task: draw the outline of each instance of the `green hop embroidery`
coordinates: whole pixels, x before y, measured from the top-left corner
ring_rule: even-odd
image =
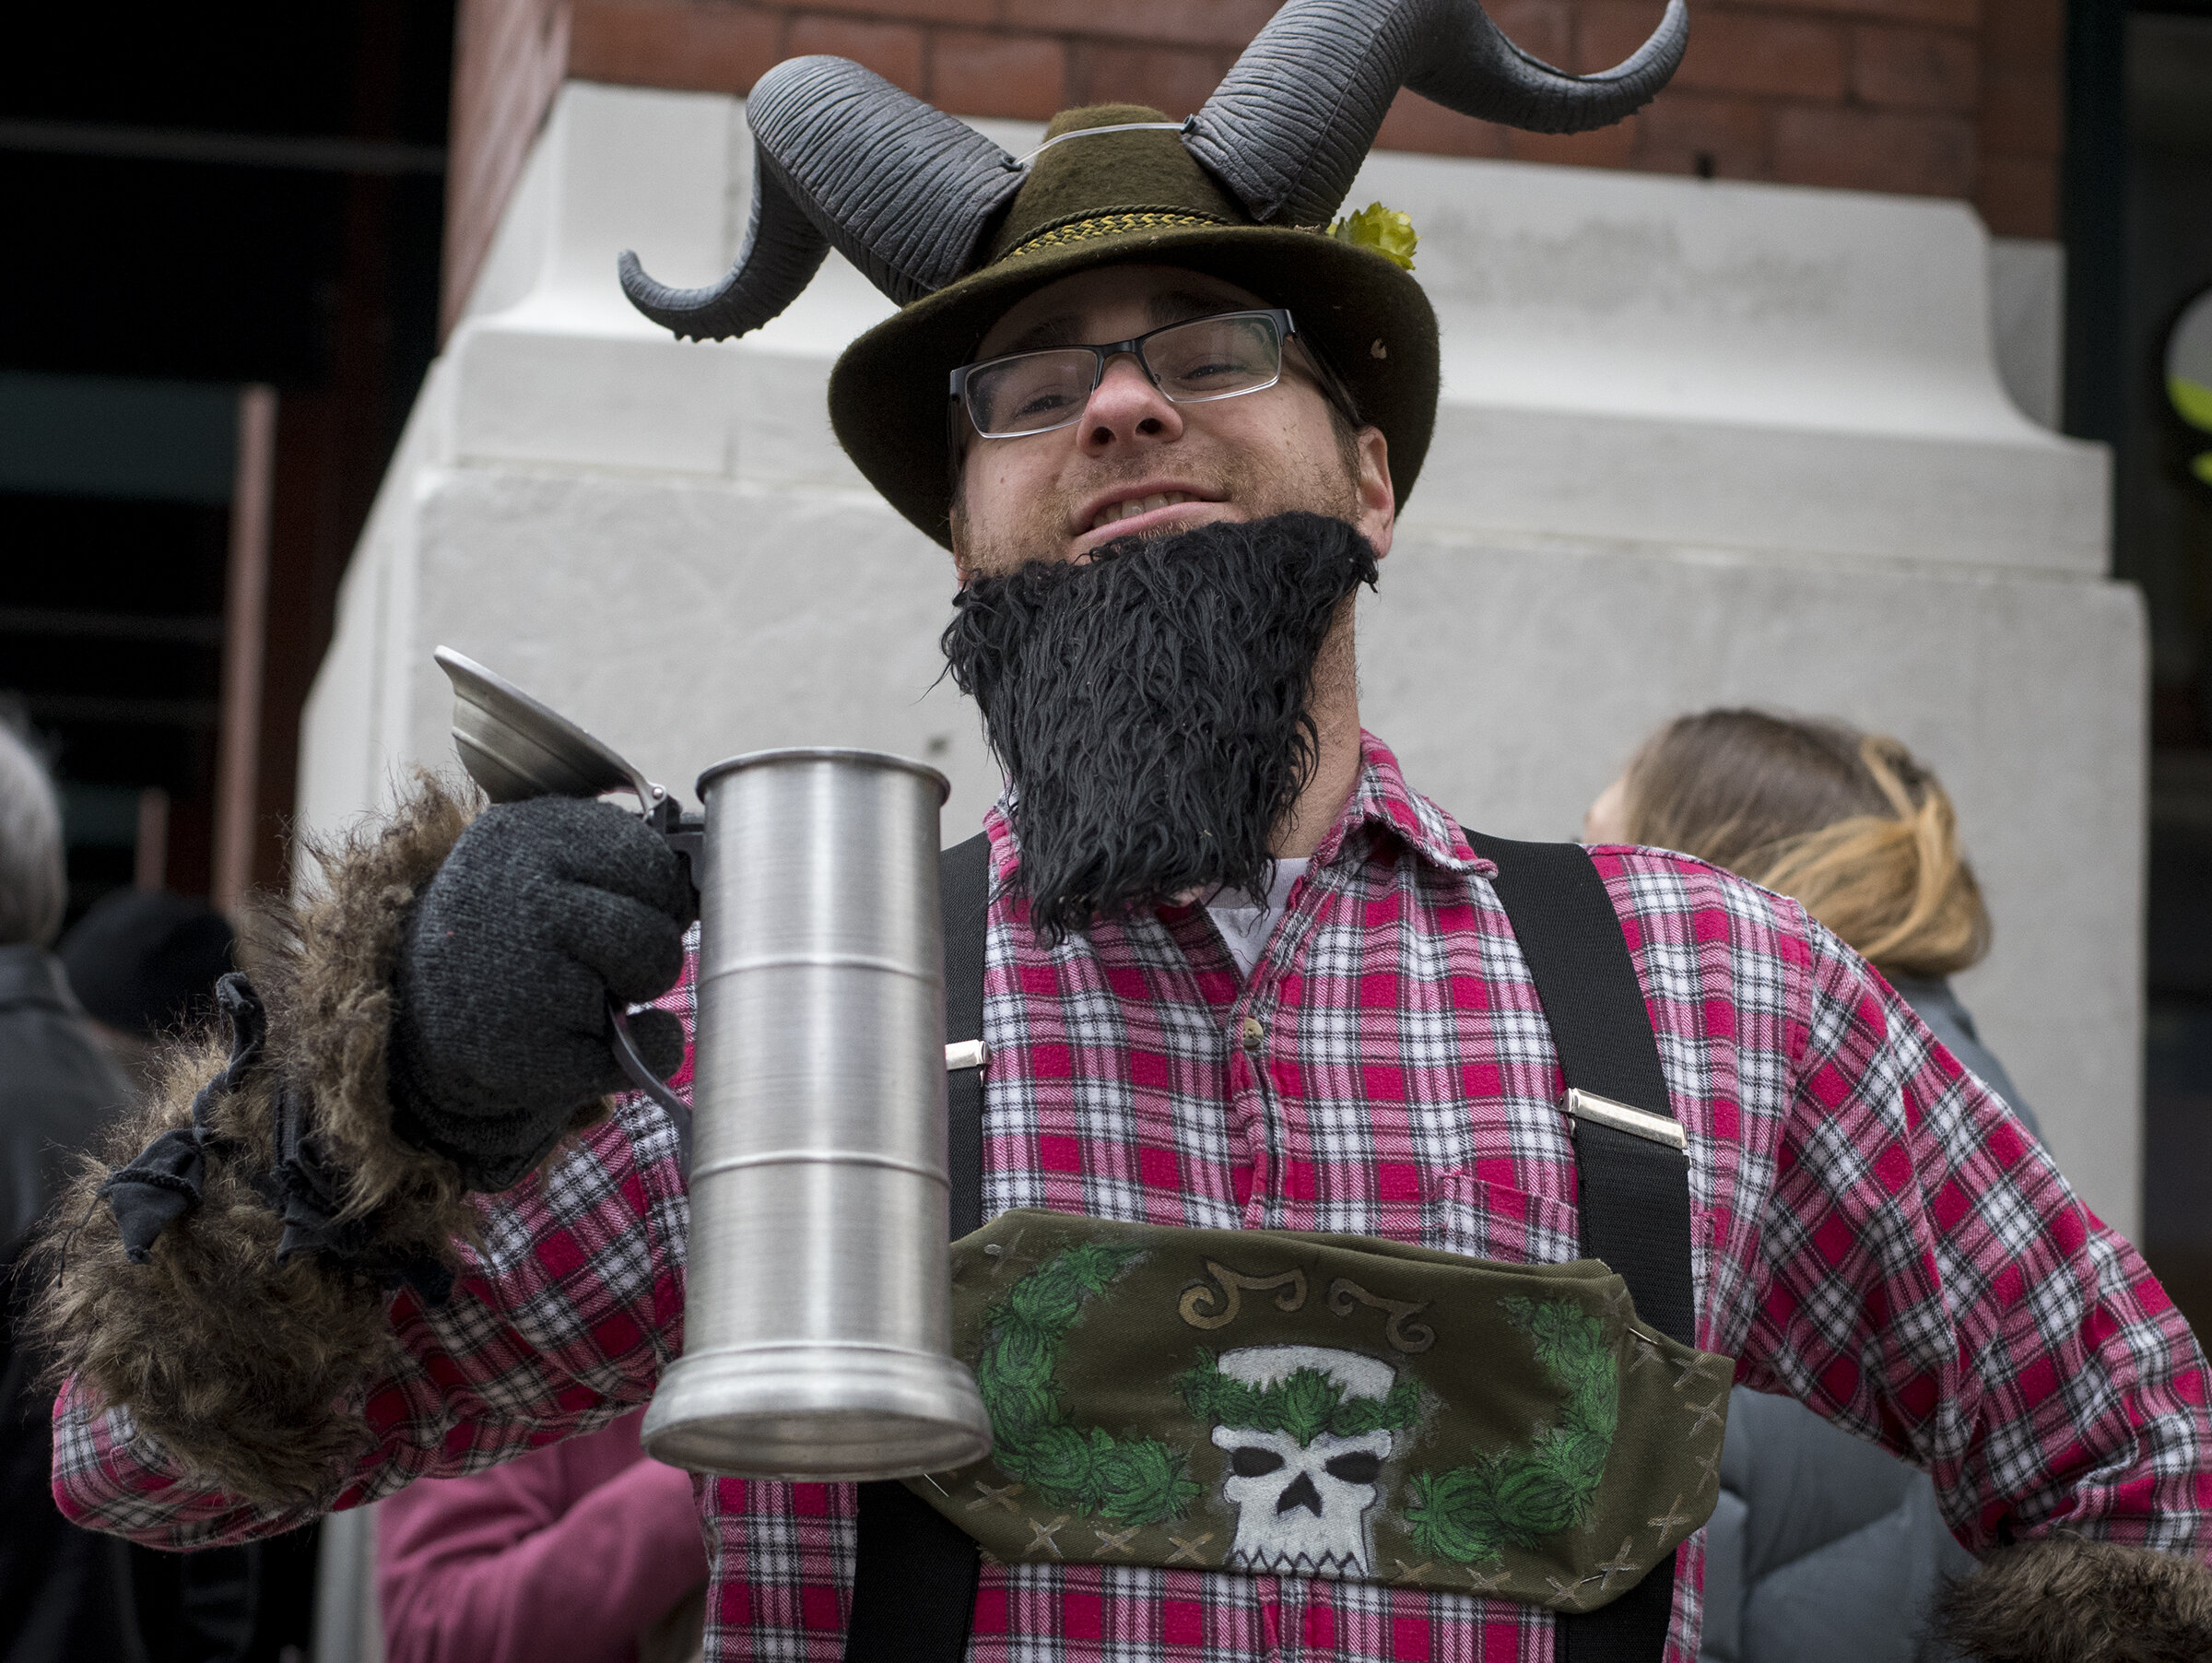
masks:
[[[1495,1560],[1506,1544],[1524,1548],[1581,1524],[1594,1504],[1618,1421],[1618,1364],[1602,1322],[1570,1301],[1534,1303],[1518,1297],[1503,1302],[1509,1320],[1531,1337],[1539,1362],[1567,1395],[1557,1424],[1543,1430],[1531,1448],[1481,1457],[1471,1465],[1411,1478],[1405,1520],[1421,1553],[1465,1563]]]
[[[1086,1303],[1125,1272],[1141,1256],[1137,1250],[1088,1243],[1068,1247],[1015,1284],[988,1315],[975,1376],[994,1432],[994,1460],[1004,1472],[1031,1486],[1048,1502],[1125,1525],[1148,1526],[1184,1514],[1200,1492],[1189,1475],[1185,1457],[1156,1439],[1114,1437],[1102,1428],[1075,1427],[1061,1402],[1054,1374],[1067,1335],[1082,1319]]]

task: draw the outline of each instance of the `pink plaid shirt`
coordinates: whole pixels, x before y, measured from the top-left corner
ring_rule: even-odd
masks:
[[[1689,1150],[1699,1346],[1737,1357],[1739,1382],[1788,1395],[1931,1469],[1955,1531],[1972,1549],[2056,1527],[2201,1555],[2212,1551],[2212,1433],[2203,1354],[2138,1256],[2081,1205],[2031,1135],[1941,1048],[1876,973],[1793,903],[1676,854],[1611,847],[1595,857],[1626,929]],[[1202,907],[1167,909],[1043,951],[1004,884],[1018,857],[1002,811],[989,818],[995,872],[986,973],[985,1213],[1022,1205],[1169,1225],[1361,1232],[1504,1261],[1565,1261],[1577,1253],[1576,1170],[1548,1028],[1489,877],[1450,819],[1406,787],[1391,752],[1370,737],[1359,783],[1246,981]],[[394,1299],[399,1357],[364,1403],[378,1439],[338,1505],[386,1495],[417,1476],[458,1474],[598,1424],[644,1399],[680,1345],[687,1208],[672,1133],[658,1113],[632,1099],[543,1179],[484,1202],[487,1245],[443,1311]],[[979,1659],[1371,1658],[1535,1663],[1553,1655],[1549,1612],[1466,1595],[1270,1575],[1085,1565],[984,1564],[971,1656]],[[698,1485],[712,1567],[710,1657],[838,1660],[855,1555],[852,1488],[726,1480]],[[101,1412],[71,1390],[57,1408],[56,1493],[78,1522],[179,1548],[293,1524],[180,1482],[122,1412]],[[1693,1663],[1700,1627],[1701,1534],[1679,1555],[1669,1659]],[[689,976],[667,1002],[688,1014]]]

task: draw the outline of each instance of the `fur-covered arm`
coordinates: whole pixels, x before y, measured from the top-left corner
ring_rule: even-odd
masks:
[[[2202,1663],[2212,1657],[2212,1571],[2200,1562],[2135,1546],[2062,1536],[1997,1550],[1973,1573],[1956,1582],[1939,1600],[1934,1627],[1936,1639],[1971,1663]]]
[[[144,1110],[76,1179],[48,1240],[36,1327],[68,1378],[56,1408],[56,1498],[77,1521],[173,1545],[248,1532],[388,1488],[440,1465],[453,1427],[481,1419],[490,1445],[504,1413],[567,1394],[553,1418],[596,1417],[597,1392],[579,1392],[576,1367],[594,1368],[589,1350],[554,1362],[562,1336],[520,1333],[506,1305],[523,1297],[487,1256],[488,1233],[543,1230],[510,1221],[546,1203],[543,1174],[494,1199],[467,1197],[453,1163],[394,1138],[384,1082],[394,969],[411,904],[473,816],[469,801],[427,777],[377,829],[316,851],[323,882],[294,906],[267,908],[244,933],[240,955],[268,1017],[265,1051],[224,1090],[225,1046],[210,1035],[171,1047]],[[197,1199],[133,1257],[102,1183],[156,1138],[193,1126],[201,1100]],[[276,1122],[286,1100],[337,1212],[324,1245],[287,1255]],[[505,1344],[503,1394],[477,1368],[452,1361],[497,1332]],[[599,1163],[636,1171],[635,1131],[608,1125],[594,1141]],[[632,1398],[655,1366],[649,1356],[634,1370],[601,1370],[604,1389]],[[389,1291],[394,1265],[434,1295],[457,1273],[452,1302],[440,1310],[411,1289]],[[637,1186],[640,1200],[680,1191],[680,1176]],[[487,1464],[471,1458],[472,1434],[447,1465]],[[568,1144],[550,1164],[577,1158]]]

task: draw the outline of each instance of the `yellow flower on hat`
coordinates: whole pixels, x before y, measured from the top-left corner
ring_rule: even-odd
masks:
[[[1372,251],[1409,272],[1414,268],[1413,257],[1418,239],[1408,215],[1401,211],[1388,208],[1378,201],[1329,225],[1328,233],[1331,237]]]

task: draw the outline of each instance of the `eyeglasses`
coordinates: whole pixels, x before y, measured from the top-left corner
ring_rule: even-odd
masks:
[[[1263,391],[1280,381],[1285,341],[1298,334],[1289,311],[1267,309],[1228,313],[1167,325],[1126,340],[1108,344],[1072,346],[1008,355],[961,367],[951,372],[949,396],[963,405],[975,431],[983,438],[1011,438],[1053,430],[1078,422],[1111,359],[1132,354],[1153,384],[1169,401],[1182,404],[1210,402]],[[1324,391],[1350,415],[1349,400],[1324,366],[1319,373]]]

